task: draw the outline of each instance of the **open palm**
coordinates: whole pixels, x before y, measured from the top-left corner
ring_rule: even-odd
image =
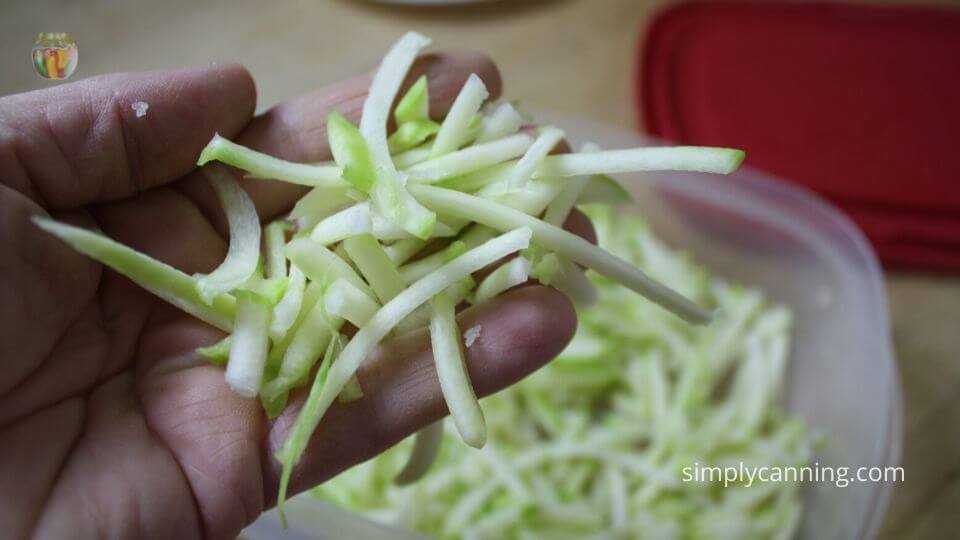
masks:
[[[194,170],[194,161],[215,131],[261,151],[299,162],[329,159],[323,119],[334,108],[356,121],[370,79],[363,76],[295,99],[254,118],[255,90],[250,76],[242,67],[223,65],[168,72],[111,75],[0,99],[0,463],[0,518],[4,535],[62,538],[110,537],[231,538],[274,502],[280,468],[272,457],[299,407],[299,399],[276,422],[266,419],[258,401],[233,395],[224,382],[222,370],[197,359],[192,350],[223,337],[217,330],[167,306],[122,277],[81,256],[31,224],[30,215],[47,212],[64,221],[104,230],[105,234],[189,273],[211,271],[226,254],[225,221],[211,189]],[[292,492],[300,491],[370,457],[446,413],[424,331],[384,342],[358,373],[366,397],[347,405],[335,404],[320,425],[292,481]],[[460,314],[462,328],[482,323],[483,333],[468,352],[469,371],[479,394],[488,394],[519,379],[559,352],[572,335],[576,320],[568,300],[550,289],[531,285]],[[433,55],[419,59],[409,80],[426,73],[430,79],[431,113],[442,115],[471,71],[479,74],[495,97],[501,85],[495,67],[484,57],[462,53]],[[302,187],[249,179],[243,183],[264,220],[280,215],[303,193]],[[138,118],[130,105],[139,100],[150,105],[146,115]]]

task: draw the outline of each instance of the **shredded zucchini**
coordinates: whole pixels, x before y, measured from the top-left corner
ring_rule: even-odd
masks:
[[[790,538],[796,534],[803,501],[799,485],[785,482],[722,487],[724,483],[682,482],[683,466],[723,466],[743,460],[747,466],[794,466],[809,463],[811,448],[800,421],[785,415],[779,405],[789,346],[790,312],[764,301],[761,295],[707,275],[683,254],[666,249],[637,217],[591,206],[588,211],[597,228],[601,245],[720,313],[710,327],[687,327],[665,312],[627,294],[607,277],[592,276],[600,298],[595,308],[580,312],[576,338],[558,358],[519,384],[481,401],[488,440],[482,452],[455,443],[463,434],[448,422],[442,447],[430,472],[413,486],[397,486],[391,481],[404,465],[413,443],[411,439],[315,488],[314,495],[382,523],[409,529],[437,539],[484,538],[713,538],[721,529],[735,538]]]
[[[589,201],[628,202],[628,192],[608,174],[652,170],[685,170],[726,173],[736,170],[744,154],[732,149],[695,147],[643,148],[551,155],[564,136],[558,127],[544,127],[534,137],[518,131],[531,120],[512,103],[484,106],[490,95],[479,76],[470,74],[444,118],[430,118],[429,82],[423,75],[399,97],[413,61],[430,40],[411,31],[390,49],[373,77],[358,126],[334,111],[325,124],[333,161],[294,164],[214,135],[197,161],[214,186],[229,224],[229,248],[221,264],[211,274],[191,276],[95,233],[36,216],[35,224],[186,312],[231,334],[196,353],[225,369],[225,383],[242,397],[259,398],[269,418],[281,414],[292,391],[310,384],[310,392],[276,457],[284,465],[278,504],[282,512],[291,472],[332,402],[365,399],[355,372],[370,352],[386,337],[428,326],[440,387],[457,435],[470,446],[482,448],[463,481],[453,472],[425,478],[414,487],[442,497],[463,493],[437,517],[441,498],[418,509],[405,522],[429,533],[460,537],[560,537],[608,523],[617,531],[637,530],[642,504],[675,487],[663,480],[636,487],[664,462],[644,463],[614,442],[640,436],[632,423],[599,434],[612,440],[582,445],[594,405],[580,398],[605,385],[628,385],[642,403],[610,402],[611,409],[643,410],[657,430],[705,404],[702,381],[736,364],[745,333],[751,335],[749,374],[730,378],[733,390],[745,394],[728,406],[742,421],[729,432],[750,441],[768,429],[767,407],[776,394],[784,361],[766,367],[761,359],[785,354],[787,316],[764,318],[763,333],[751,325],[763,304],[751,295],[704,295],[703,283],[684,278],[683,263],[645,239],[645,257],[634,260],[635,250],[619,258],[560,228],[575,205]],[[522,416],[494,409],[494,420],[485,419],[466,370],[465,349],[498,339],[477,326],[461,331],[456,322],[456,306],[465,300],[483,303],[533,278],[566,294],[581,309],[595,303],[598,293],[578,264],[599,272],[601,304],[614,289],[624,317],[599,309],[587,321],[604,320],[604,333],[645,332],[642,343],[662,338],[672,354],[696,354],[689,370],[678,371],[678,361],[660,358],[640,363],[596,360],[620,350],[600,337],[580,337],[550,370],[551,384],[525,392],[511,411],[525,406]],[[244,170],[246,176],[312,186],[286,216],[262,227],[253,202],[232,175],[214,161]],[[422,429],[407,467],[383,477],[404,484],[422,478],[435,460],[446,464],[464,445],[439,444],[446,436],[442,422]],[[711,308],[737,306],[735,324],[693,328],[653,307],[656,303],[691,323],[709,322]],[[556,443],[519,452],[512,442],[533,436],[531,430],[554,437]],[[614,280],[653,300],[653,305],[622,294]],[[625,234],[599,216],[598,229],[608,237]],[[580,460],[558,470],[550,464],[570,456]],[[746,389],[759,385],[765,390],[746,396]],[[343,497],[346,506],[369,507]],[[474,272],[490,271],[478,284]],[[527,519],[536,509],[541,521]]]

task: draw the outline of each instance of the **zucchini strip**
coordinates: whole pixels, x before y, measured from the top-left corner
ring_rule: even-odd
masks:
[[[386,131],[390,108],[408,71],[419,51],[430,43],[429,39],[413,31],[404,35],[387,53],[374,77],[364,104],[359,130],[368,144],[377,175],[370,196],[376,209],[389,219],[414,236],[422,239],[429,238],[436,222],[436,215],[423,207],[408,193],[400,179],[390,156]]]
[[[522,156],[535,143],[532,138],[524,134],[518,134],[511,136],[458,150],[436,158],[424,161],[412,166],[404,171],[408,175],[409,181],[421,183],[435,183],[445,179],[459,176]]]
[[[343,187],[341,188],[314,188],[296,203],[289,214],[288,218],[297,222],[298,228],[302,230],[312,229],[319,221],[344,207],[354,203],[354,199],[349,196],[350,188]]]
[[[410,186],[411,193],[423,203],[441,213],[477,222],[497,230],[508,230],[525,227],[531,230],[538,245],[562,255],[579,264],[592,268],[601,274],[624,285],[685,320],[695,324],[704,324],[712,320],[712,314],[673,290],[650,278],[636,267],[569,232],[501,204],[470,195],[447,189],[424,185]]]
[[[426,75],[421,75],[400,100],[394,110],[394,118],[397,125],[429,119],[429,96],[428,81]]]
[[[230,348],[232,343],[232,337],[229,335],[219,341],[209,346],[196,348],[195,353],[211,362],[213,364],[221,367],[226,365],[228,361]]]
[[[391,244],[384,246],[384,250],[386,251],[391,261],[396,265],[401,265],[423,249],[427,242],[417,238],[409,238],[395,241]]]
[[[569,260],[554,253],[550,253],[543,257],[538,264],[534,273],[539,281],[545,285],[549,285],[564,293],[578,309],[585,309],[593,306],[597,300],[597,291],[585,274],[583,270]]]
[[[321,392],[325,385],[332,362],[342,349],[342,337],[338,334],[330,339],[319,368],[315,376],[308,396],[282,447],[277,453],[276,457],[282,466],[282,470],[277,502],[277,509],[283,528],[287,527],[284,504],[293,467],[299,459],[306,447],[318,421],[323,412],[319,410],[319,399]]]
[[[328,139],[331,151],[335,161],[342,169],[342,178],[362,192],[367,193],[372,188],[376,175],[375,166],[367,142],[357,128],[338,112],[334,111],[329,113],[327,120]]]
[[[267,358],[269,340],[267,333],[271,312],[271,304],[259,294],[243,290],[235,292],[237,299],[237,317],[233,333],[225,376],[225,380],[231,389],[242,396],[250,398],[256,397],[260,389]]]
[[[381,303],[386,303],[402,292],[404,284],[398,271],[383,248],[375,238],[368,234],[348,238],[343,244],[346,251],[374,292]]]
[[[31,218],[35,225],[62,240],[79,252],[107,266],[130,279],[148,291],[185,312],[215,327],[228,332],[233,329],[236,306],[235,298],[227,294],[216,294],[208,304],[200,296],[196,279],[175,268],[115,241],[102,234],[56,221],[46,217],[36,215]]]
[[[261,229],[258,215],[252,201],[236,180],[227,171],[220,167],[209,167],[202,169],[214,188],[224,210],[228,222],[230,241],[226,257],[218,267],[209,274],[197,276],[197,288],[201,298],[208,303],[218,294],[230,292],[246,283],[257,270],[260,257]]]
[[[478,304],[494,298],[511,288],[524,283],[528,280],[531,266],[529,261],[524,257],[517,257],[499,267],[483,279],[477,288],[473,303]]]
[[[565,185],[557,196],[549,203],[544,214],[543,219],[545,222],[558,227],[562,227],[574,207],[578,201],[587,183],[592,178],[589,176],[582,176],[573,178]],[[594,152],[599,150],[598,146],[592,143],[588,143],[583,145],[581,152]]]
[[[596,290],[581,268],[566,259],[553,254],[548,254],[540,262],[536,271],[537,277],[543,284],[552,286],[564,293],[574,304],[579,309],[585,309],[594,305],[597,299]],[[588,176],[574,177],[561,191],[547,207],[543,218],[544,222],[561,228],[580,197],[587,183],[601,175]],[[588,143],[583,146],[581,152],[592,152],[600,149],[594,144]],[[549,275],[539,266],[551,264],[554,268]],[[615,181],[609,180],[616,185]]]
[[[407,462],[394,479],[394,483],[398,485],[408,485],[421,479],[429,470],[437,458],[443,439],[443,421],[439,420],[418,431],[414,436],[414,444]]]
[[[404,171],[409,168],[430,159],[430,153],[433,143],[429,142],[392,156],[392,160],[397,170]]]
[[[329,315],[342,318],[359,328],[366,325],[380,307],[380,304],[373,300],[346,280],[337,278],[328,288],[324,296],[325,308]]]
[[[283,250],[286,240],[285,235],[288,224],[282,221],[275,221],[264,227],[264,240],[266,259],[266,263],[265,274],[268,279],[287,278],[287,262]]]
[[[458,432],[465,443],[475,448],[482,448],[486,441],[486,427],[484,417],[469,377],[465,362],[460,332],[455,317],[455,303],[448,293],[442,292],[431,299],[430,304],[431,308],[430,333],[434,359],[442,393]]]
[[[337,166],[295,163],[276,158],[240,145],[215,134],[211,140],[203,150],[197,162],[198,167],[215,160],[247,171],[257,178],[273,179],[290,183],[315,187],[344,187],[348,184],[341,178],[342,170]]]
[[[310,239],[321,245],[325,246],[336,243],[349,237],[370,232],[373,228],[369,205],[365,203],[358,203],[342,210],[320,221],[314,228],[310,234]]]
[[[510,178],[505,182],[510,189],[517,189],[523,187],[532,177],[534,172],[552,150],[564,138],[564,132],[557,128],[549,126],[542,129],[539,136],[515,165],[510,172]]]
[[[430,154],[430,158],[437,158],[455,151],[465,144],[470,133],[470,125],[485,100],[489,97],[489,93],[481,79],[475,74],[471,74],[452,104],[435,138]]]
[[[688,171],[727,174],[736,171],[744,157],[744,152],[735,149],[712,147],[677,146],[673,147],[649,147],[581,153],[551,155],[546,157],[533,173],[532,178],[562,178],[598,174],[611,174],[648,171]],[[474,191],[486,185],[509,181],[513,167],[517,161],[499,164],[446,182],[444,186],[463,191]]]
[[[507,102],[499,105],[489,117],[484,118],[478,135],[474,142],[477,144],[486,142],[516,133],[524,123],[524,118],[511,103]]]
[[[269,334],[274,343],[281,341],[287,332],[294,324],[300,312],[306,286],[306,277],[299,267],[292,265],[290,271],[289,279],[286,291],[281,299],[274,308],[269,328]]]

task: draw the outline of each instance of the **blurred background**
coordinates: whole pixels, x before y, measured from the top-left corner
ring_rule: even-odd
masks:
[[[31,48],[38,32],[67,32],[76,38],[80,58],[71,80],[109,72],[171,68],[231,60],[244,64],[256,78],[259,111],[319,86],[371,69],[401,33],[413,29],[430,36],[438,48],[468,48],[486,52],[496,61],[503,75],[505,96],[542,108],[700,144],[728,128],[712,124],[703,130],[671,131],[668,120],[650,118],[651,105],[651,63],[676,53],[646,48],[670,46],[650,38],[648,30],[669,2],[639,0],[508,0],[437,6],[414,6],[345,0],[212,1],[29,1],[5,1],[0,9],[0,96],[58,84],[38,77],[31,64]],[[896,487],[882,533],[885,537],[937,537],[960,526],[960,438],[956,429],[960,421],[960,280],[954,252],[960,241],[942,231],[959,229],[957,207],[923,211],[923,205],[893,210],[889,200],[857,205],[848,191],[836,196],[827,189],[824,194],[848,209],[879,247],[887,265],[885,277],[890,304],[893,337],[904,394],[904,434],[902,462],[907,480]],[[923,253],[891,246],[884,232],[906,215],[932,233],[911,238]],[[960,75],[960,58],[955,47],[945,51],[934,70],[956,90]],[[951,171],[925,170],[930,185],[942,178],[942,192],[928,193],[929,198],[951,199],[960,194]],[[769,13],[738,18],[746,26],[735,31],[747,36],[767,19],[789,31],[791,21]],[[955,132],[958,124],[944,116],[931,132],[941,138]],[[922,87],[900,90],[891,99],[943,94]],[[949,0],[924,4],[943,10],[945,25],[957,19]],[[870,95],[876,80],[860,86],[847,80],[846,87]],[[924,34],[906,28],[905,44],[922,42]],[[929,170],[944,156],[916,157]],[[914,65],[907,49],[899,48],[902,65]],[[808,57],[797,51],[797,66],[809,68]],[[770,162],[754,161],[747,140],[747,166]],[[956,45],[956,41],[934,40],[929,47]],[[791,175],[775,165],[766,168],[782,177]],[[847,20],[875,15],[846,12]],[[786,95],[782,107],[792,107],[797,100]],[[914,134],[897,132],[904,142],[914,139]],[[911,117],[908,108],[890,121]],[[890,9],[903,9],[903,5],[883,2]],[[780,125],[774,128],[789,131],[794,126]],[[812,54],[832,54],[829,48]],[[851,8],[872,6],[857,2]]]

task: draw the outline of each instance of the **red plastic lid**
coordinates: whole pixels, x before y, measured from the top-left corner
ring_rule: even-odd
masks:
[[[748,164],[812,188],[844,208],[864,230],[886,263],[944,270],[960,270],[960,10],[927,7],[848,4],[721,2],[687,2],[669,7],[655,18],[644,40],[636,90],[647,132],[683,144],[731,146],[746,150]]]

